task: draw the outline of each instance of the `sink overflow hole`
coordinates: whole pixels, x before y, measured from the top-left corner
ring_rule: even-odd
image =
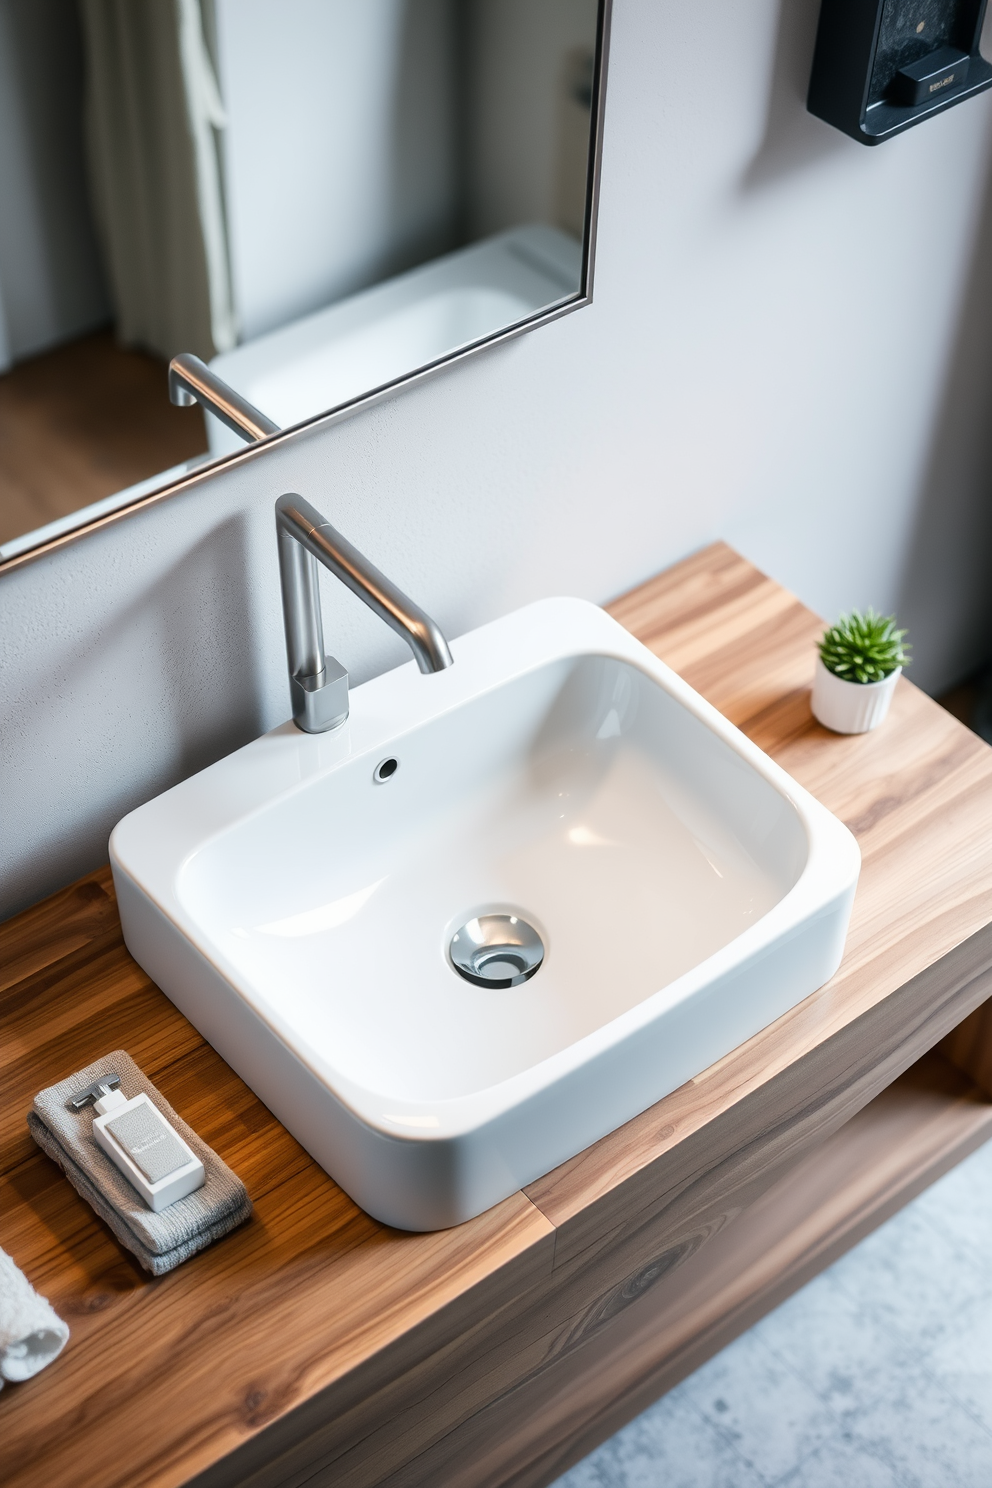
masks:
[[[387,782],[396,772],[399,766],[399,761],[394,757],[388,757],[379,762],[373,773],[373,781],[378,784]]]
[[[542,964],[545,952],[544,945],[536,930],[520,917],[503,914],[479,915],[465,923],[453,936],[449,948],[452,965],[463,978],[476,985],[492,988],[507,988],[519,985],[534,975]]]

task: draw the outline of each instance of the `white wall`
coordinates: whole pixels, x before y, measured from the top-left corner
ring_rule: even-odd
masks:
[[[0,0],[0,351],[0,372],[9,364],[109,320],[110,309],[98,253],[86,189],[82,139],[83,60],[80,30],[73,0]]]
[[[222,134],[231,263],[242,338],[246,341],[450,247],[458,210],[454,129],[454,37],[449,0],[298,0],[215,0],[216,48],[228,124]]]
[[[455,634],[541,594],[569,592],[604,601],[715,537],[726,537],[825,615],[853,602],[899,607],[915,631],[918,681],[937,688],[971,665],[987,645],[962,631],[970,615],[988,619],[990,330],[989,95],[870,151],[808,116],[802,107],[817,12],[816,0],[615,0],[595,303],[337,427],[312,433],[31,566],[0,580],[1,911],[11,912],[104,859],[109,828],[129,808],[288,714],[271,503],[282,489],[299,489]],[[402,644],[331,580],[326,587],[327,641],[359,680],[404,658]]]

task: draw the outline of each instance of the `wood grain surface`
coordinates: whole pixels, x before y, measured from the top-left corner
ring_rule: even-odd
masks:
[[[552,1478],[990,1133],[988,1012],[974,1014],[992,993],[992,750],[902,679],[885,728],[854,739],[829,735],[809,717],[808,687],[818,620],[724,545],[715,545],[615,603],[611,611],[852,827],[865,858],[846,956],[837,977],[786,1017],[590,1150],[466,1226],[426,1236],[390,1231],[365,1216],[311,1160],[130,959],[121,940],[109,871],[101,870],[0,928],[0,1242],[71,1324],[65,1353],[34,1381],[0,1392],[0,1479],[11,1488],[66,1488],[84,1476],[90,1488],[250,1485],[541,1485]],[[163,1279],[149,1279],[29,1140],[23,1117],[36,1090],[121,1045],[246,1183],[257,1209],[250,1223]]]
[[[148,354],[117,345],[108,329],[81,338],[21,362],[0,377],[0,544],[207,451],[206,427],[200,409],[178,409],[169,402],[166,363]]]

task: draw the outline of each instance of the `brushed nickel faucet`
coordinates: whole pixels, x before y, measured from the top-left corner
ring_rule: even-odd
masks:
[[[300,496],[290,493],[280,496],[275,505],[284,618],[294,723],[305,732],[323,732],[340,726],[348,717],[348,672],[332,657],[325,655],[316,564],[318,560],[407,642],[422,673],[438,672],[453,664],[445,637],[435,622],[381,573],[318,512]]]
[[[453,664],[445,637],[435,622],[378,570],[303,498],[290,492],[276,501],[276,524],[293,719],[305,732],[324,732],[342,725],[348,717],[348,673],[336,659],[325,654],[316,564],[318,559],[408,643],[422,673],[438,672]],[[198,402],[249,443],[280,431],[278,426],[211,371],[198,357],[183,352],[169,362],[170,401],[183,407]]]

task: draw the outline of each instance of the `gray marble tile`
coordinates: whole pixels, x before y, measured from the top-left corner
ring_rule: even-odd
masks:
[[[992,1433],[992,1295],[971,1301],[953,1335],[944,1340],[927,1354],[925,1364],[928,1372],[934,1376],[951,1397],[961,1404]]]
[[[987,1288],[983,1270],[969,1251],[947,1235],[940,1232],[912,1204],[872,1234],[830,1268],[836,1282],[863,1307],[867,1315],[902,1341],[908,1352],[919,1355],[958,1329],[960,1313],[972,1296],[984,1294]]]
[[[851,1293],[858,1273],[849,1273],[847,1289],[841,1285],[832,1268],[815,1279],[755,1326],[753,1331],[778,1358],[791,1367],[842,1420],[850,1410],[858,1410],[887,1390],[890,1377],[901,1368],[906,1354],[905,1343],[865,1307],[863,1297]]]
[[[681,1388],[662,1399],[557,1481],[555,1488],[767,1488],[763,1480],[740,1456],[729,1441],[704,1420]]]
[[[826,1442],[772,1488],[905,1488],[904,1481],[898,1474],[893,1463],[874,1457],[866,1450],[853,1447],[838,1437]]]
[[[888,1392],[851,1420],[842,1438],[855,1454],[893,1466],[904,1488],[988,1488],[992,1481],[992,1432],[976,1422],[964,1408],[952,1399],[926,1370],[907,1367],[891,1381]]]
[[[683,1387],[691,1386],[691,1398],[706,1420],[733,1444],[742,1457],[767,1481],[772,1483],[797,1466],[837,1428],[835,1418],[806,1381],[766,1346],[765,1342],[751,1330],[706,1364]]]

